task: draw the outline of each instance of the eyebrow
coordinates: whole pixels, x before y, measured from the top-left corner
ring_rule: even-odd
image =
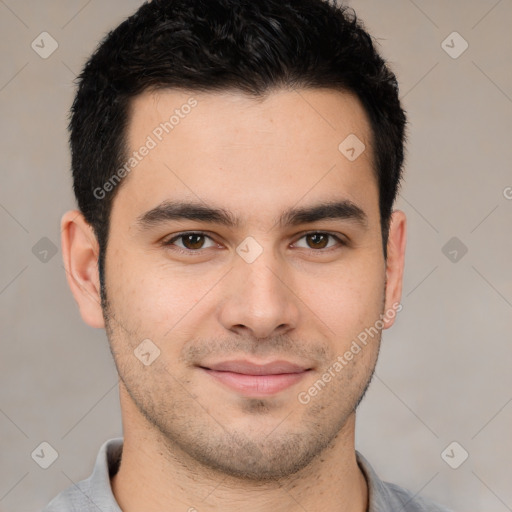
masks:
[[[148,229],[173,220],[190,220],[222,225],[232,228],[239,228],[242,222],[230,212],[222,208],[212,207],[200,202],[164,201],[159,205],[137,217],[136,224],[140,230]],[[368,221],[367,215],[361,208],[351,201],[347,200],[341,200],[321,203],[305,207],[293,208],[287,210],[278,218],[276,223],[281,227],[293,226],[331,219],[352,221],[363,227],[367,227]]]

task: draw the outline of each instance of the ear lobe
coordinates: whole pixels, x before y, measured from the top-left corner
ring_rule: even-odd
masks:
[[[405,262],[406,238],[406,218],[405,213],[399,210],[395,210],[392,214],[390,224],[387,248],[386,275],[387,281],[386,288],[385,311],[383,320],[385,330],[393,325],[397,313],[401,308],[400,302],[402,294],[403,277]],[[394,310],[394,314],[386,314],[389,310]]]
[[[72,210],[65,213],[61,220],[61,240],[63,259],[67,280],[74,297],[79,307],[82,318],[86,324],[96,328],[105,328],[101,305],[100,284],[98,266],[99,246],[92,228],[78,210]]]

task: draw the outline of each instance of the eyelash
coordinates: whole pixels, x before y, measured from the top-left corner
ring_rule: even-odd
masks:
[[[196,231],[190,231],[181,233],[162,243],[163,246],[170,248],[178,253],[188,255],[201,254],[201,252],[208,249],[184,249],[174,245],[174,242],[189,235],[199,235],[213,240],[211,236],[204,232]],[[345,246],[348,244],[337,236],[329,232],[317,231],[312,231],[310,232],[303,233],[301,237],[297,239],[297,241],[309,235],[326,235],[334,239],[338,242],[337,246],[330,247],[326,249],[305,249],[308,251],[314,253],[326,253],[340,248],[340,246]]]

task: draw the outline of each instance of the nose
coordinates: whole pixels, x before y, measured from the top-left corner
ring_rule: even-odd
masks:
[[[224,297],[219,310],[219,319],[224,328],[236,333],[261,339],[284,334],[297,327],[299,316],[299,304],[300,300],[289,273],[285,270],[284,263],[278,262],[270,250],[264,250],[262,254],[250,264],[241,258],[235,260],[234,267],[223,282],[223,293]]]

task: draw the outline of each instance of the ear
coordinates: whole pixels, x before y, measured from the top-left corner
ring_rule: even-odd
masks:
[[[65,213],[61,220],[61,241],[64,264],[67,280],[79,308],[83,321],[92,327],[105,328],[101,305],[100,287],[98,266],[99,248],[93,229],[78,210],[72,210]]]
[[[399,210],[395,210],[391,216],[387,248],[386,275],[387,282],[386,289],[384,323],[384,328],[387,329],[393,325],[397,312],[401,310],[400,302],[402,293],[403,276],[405,261],[406,237],[406,218],[405,213]],[[394,314],[385,314],[389,311],[394,311]]]

